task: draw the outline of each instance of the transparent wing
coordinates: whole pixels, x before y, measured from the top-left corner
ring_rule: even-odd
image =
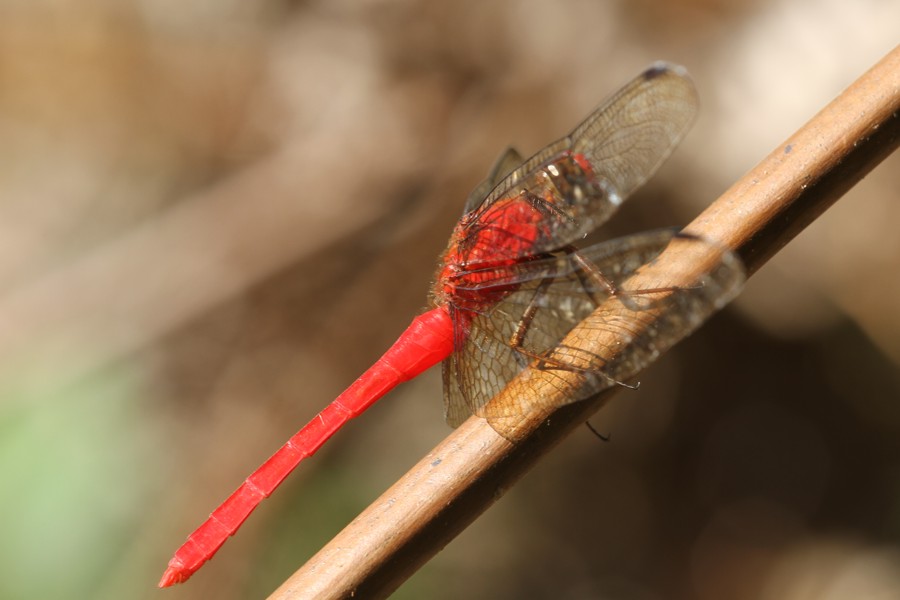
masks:
[[[685,70],[678,66],[656,63],[627,85],[577,127],[570,136],[572,151],[585,155],[599,177],[605,178],[623,200],[649,179],[684,136],[696,115],[698,107],[697,93]]]
[[[546,234],[529,249],[534,253],[557,249],[579,239],[605,222],[625,199],[652,175],[685,134],[697,111],[697,96],[693,85],[682,68],[658,62],[630,82],[598,108],[568,136],[546,147],[511,172],[479,203],[477,198],[487,186],[479,187],[466,204],[473,211],[468,219],[475,235],[480,224],[490,219],[490,213],[498,203],[522,202],[532,205],[543,205],[547,216]],[[585,171],[579,157],[583,157],[590,169]]]
[[[461,332],[459,349],[444,363],[445,405],[448,423],[455,427],[471,414],[491,419],[522,415],[543,404],[544,398],[521,398],[501,406],[489,402],[525,366],[557,347],[567,333],[595,310],[616,289],[624,303],[636,315],[650,307],[663,309],[666,316],[630,344],[627,358],[591,371],[591,386],[567,401],[581,400],[617,383],[625,382],[649,364],[657,355],[694,330],[719,307],[736,294],[744,279],[743,266],[735,255],[699,238],[681,236],[670,230],[643,233],[613,240],[565,255],[521,263],[498,274],[495,280],[486,282],[485,286],[506,286],[514,279],[520,287],[497,304],[472,319],[467,335]],[[626,279],[665,249],[671,243],[701,244],[714,255],[713,266],[692,287],[675,289],[666,295],[627,290]],[[579,356],[573,350],[569,355],[576,364],[597,363],[597,357]],[[609,327],[622,328],[622,315],[617,315]],[[547,365],[550,373],[569,368],[565,365]]]
[[[497,186],[500,181],[523,163],[524,159],[514,148],[508,147],[501,154],[495,162],[485,180],[480,183],[470,194],[464,207],[464,214],[469,212],[481,204],[490,191]]]

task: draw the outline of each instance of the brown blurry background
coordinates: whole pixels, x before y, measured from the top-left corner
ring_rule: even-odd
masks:
[[[210,2],[0,0],[0,594],[1,598],[256,598],[265,596],[449,431],[442,422],[439,377],[431,371],[350,425],[301,468],[189,584],[162,592],[154,587],[173,550],[242,479],[376,358],[424,304],[435,262],[469,192],[509,142],[528,154],[565,133],[605,96],[657,58],[687,65],[702,95],[701,118],[674,157],[613,221],[611,234],[684,223],[897,43],[900,4],[887,0],[665,1],[428,1]],[[623,392],[592,421],[612,442],[577,432],[395,594],[397,598],[479,598],[776,599],[900,597],[900,179],[896,155],[887,161],[751,280],[739,301],[643,376],[640,392]]]

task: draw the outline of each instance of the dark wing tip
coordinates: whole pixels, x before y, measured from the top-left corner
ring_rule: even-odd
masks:
[[[680,76],[686,76],[687,70],[682,66],[662,61],[658,61],[654,63],[642,73],[642,77],[646,80],[651,80],[669,73],[673,73]]]

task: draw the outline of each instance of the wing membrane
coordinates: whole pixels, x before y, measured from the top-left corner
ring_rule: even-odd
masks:
[[[660,353],[691,332],[713,312],[736,294],[744,278],[742,265],[736,256],[702,239],[680,236],[670,229],[639,234],[602,243],[571,254],[518,264],[513,274],[501,274],[490,285],[508,285],[508,277],[522,283],[517,290],[472,319],[468,335],[444,366],[445,406],[448,423],[455,427],[472,413],[490,419],[521,415],[541,405],[543,398],[522,398],[511,404],[499,405],[489,402],[519,372],[536,357],[543,356],[556,347],[569,331],[582,321],[610,296],[610,283],[624,298],[623,302],[635,315],[648,308],[663,309],[664,317],[631,342],[627,352],[619,354],[614,364],[603,364],[591,370],[591,385],[567,401],[580,400],[633,377]],[[643,265],[651,261],[672,242],[698,244],[714,256],[711,268],[689,288],[677,288],[666,294],[642,294],[640,290],[628,290],[627,279]],[[529,311],[533,312],[520,348],[515,348],[510,342],[520,324],[528,318]],[[576,364],[598,363],[596,356],[580,356],[573,348],[569,355]],[[622,314],[616,314],[606,324],[601,320],[594,327],[623,327]],[[602,277],[585,275],[584,260],[590,263]]]
[[[464,207],[464,214],[469,212],[480,205],[484,199],[497,184],[523,163],[523,158],[513,147],[507,147],[495,162],[485,180],[480,183],[470,194]]]
[[[496,202],[506,199],[532,203],[537,199],[545,199],[554,206],[549,212],[551,235],[535,242],[534,253],[560,248],[581,238],[604,223],[627,197],[653,174],[685,134],[697,112],[697,97],[693,85],[682,68],[657,63],[630,82],[598,108],[568,136],[548,146],[527,160],[498,183],[481,202],[477,202],[478,195],[486,188],[490,178],[469,199],[466,205],[474,211],[468,220],[475,225]],[[592,170],[566,189],[548,191],[547,177],[538,176],[550,163],[572,172],[573,155],[582,155]],[[506,154],[500,159],[508,169],[510,156]],[[492,172],[497,176],[500,162]]]
[[[696,90],[682,68],[658,63],[647,70],[623,88],[575,129],[570,137],[572,152],[584,154],[593,167],[598,176],[607,180],[623,200],[649,179],[684,136],[696,116],[698,105]]]

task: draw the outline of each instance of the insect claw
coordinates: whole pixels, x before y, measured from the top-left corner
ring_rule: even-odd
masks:
[[[595,428],[592,425],[589,421],[586,421],[585,424],[590,431],[597,437],[601,440],[608,443],[611,439],[611,434],[605,434],[607,435],[602,434]]]

